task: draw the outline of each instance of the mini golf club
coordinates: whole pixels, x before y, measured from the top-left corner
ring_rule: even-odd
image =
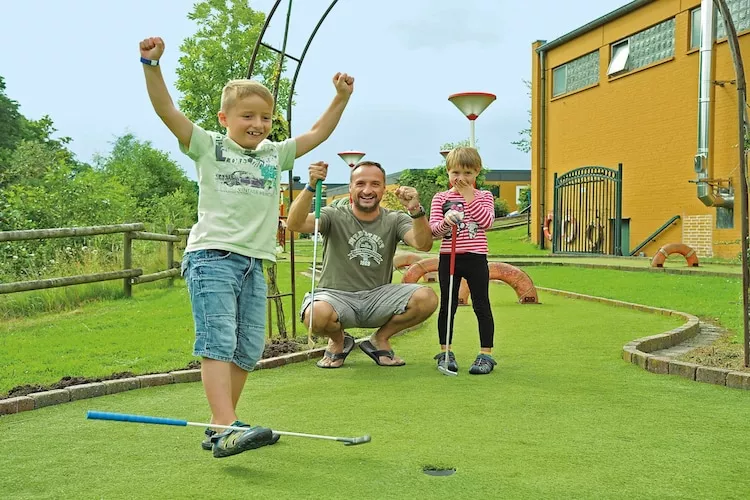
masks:
[[[162,425],[181,426],[211,427],[215,428],[239,430],[246,430],[246,427],[240,427],[202,423],[191,422],[184,420],[118,413],[91,411],[87,411],[87,419],[105,420]],[[372,438],[368,435],[357,437],[340,437],[319,435],[273,430],[274,433],[281,435],[343,442],[346,446],[350,446],[368,443]]]

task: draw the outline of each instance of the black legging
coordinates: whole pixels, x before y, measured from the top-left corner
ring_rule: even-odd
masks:
[[[489,272],[487,258],[484,254],[465,253],[456,255],[453,287],[451,331],[451,339],[454,338],[455,315],[458,305],[458,292],[462,278],[465,278],[470,289],[472,306],[478,321],[479,328],[480,344],[482,348],[492,348],[494,340],[494,321],[489,300]],[[441,294],[441,304],[438,319],[438,330],[440,345],[446,345],[446,336],[449,280],[450,276],[450,254],[440,254],[438,270]]]

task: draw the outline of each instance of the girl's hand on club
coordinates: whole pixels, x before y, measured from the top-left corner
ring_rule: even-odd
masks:
[[[315,188],[317,181],[325,181],[327,174],[328,163],[321,161],[319,161],[314,163],[309,166],[309,185]]]
[[[444,217],[444,221],[447,225],[451,227],[458,224],[462,221],[464,216],[463,212],[455,211],[457,210],[449,210]]]

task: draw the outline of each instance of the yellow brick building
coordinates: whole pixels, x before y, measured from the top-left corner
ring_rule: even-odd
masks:
[[[551,42],[538,41],[532,45],[532,130],[531,171],[533,240],[551,247],[542,230],[547,215],[556,207],[588,204],[582,197],[564,201],[560,190],[555,198],[555,178],[585,166],[602,166],[616,172],[622,164],[621,199],[621,253],[628,254],[644,242],[639,251],[651,256],[664,244],[680,241],[694,248],[700,256],[735,257],[740,253],[740,227],[737,95],[734,67],[726,38],[726,28],[720,18],[714,25],[713,50],[700,54],[701,19],[709,19],[699,0],[636,0]],[[558,246],[565,252],[567,238],[596,240],[596,227],[604,228],[603,253],[613,253],[615,233],[613,226],[616,211],[605,211],[588,233],[582,223],[574,236],[569,214],[560,208],[550,226],[558,231]],[[700,180],[693,163],[698,151],[699,64],[709,53],[711,57],[704,79],[711,78],[704,95],[711,98],[704,107],[708,124],[706,138],[709,154]],[[727,0],[738,32],[746,67],[750,50],[750,3],[743,0]],[[603,180],[600,176],[589,185],[580,187],[581,194]],[[648,237],[665,224],[666,229],[649,242]],[[581,218],[596,211],[589,208],[579,213]],[[589,243],[578,249],[585,252],[591,250]],[[721,18],[717,10],[712,15]]]

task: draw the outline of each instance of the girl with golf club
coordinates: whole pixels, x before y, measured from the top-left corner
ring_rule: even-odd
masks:
[[[489,374],[497,363],[492,356],[494,337],[494,321],[489,300],[489,271],[487,259],[488,245],[485,231],[491,226],[494,220],[494,199],[491,192],[475,189],[475,181],[482,168],[481,158],[476,149],[467,147],[457,147],[446,156],[446,167],[451,188],[434,196],[431,203],[430,226],[434,237],[444,237],[441,245],[438,271],[441,294],[441,301],[438,319],[438,332],[441,351],[435,357],[440,371],[447,375],[457,374],[458,366],[451,345],[454,330],[453,323],[458,303],[456,299],[462,278],[466,279],[470,290],[473,309],[478,321],[480,344],[480,351],[469,370],[469,374]]]
[[[207,131],[190,121],[173,103],[162,75],[159,63],[165,49],[164,41],[157,36],[140,41],[140,53],[148,94],[154,111],[178,140],[181,151],[195,162],[199,185],[198,220],[190,232],[182,264],[182,272],[189,291],[195,327],[194,355],[201,357],[202,382],[212,414],[211,423],[217,430],[207,428],[202,447],[213,452],[215,458],[225,457],[277,442],[278,436],[269,428],[248,425],[237,419],[236,408],[248,375],[260,358],[264,349],[265,311],[267,290],[263,267],[263,261],[275,261],[275,238],[279,216],[278,197],[281,171],[291,169],[295,159],[314,149],[328,138],[336,127],[353,91],[354,79],[345,73],[338,73],[332,78],[336,94],[330,105],[310,130],[294,138],[279,142],[267,141],[273,124],[274,97],[266,87],[255,81],[244,79],[229,81],[223,90],[217,117],[226,134]]]

